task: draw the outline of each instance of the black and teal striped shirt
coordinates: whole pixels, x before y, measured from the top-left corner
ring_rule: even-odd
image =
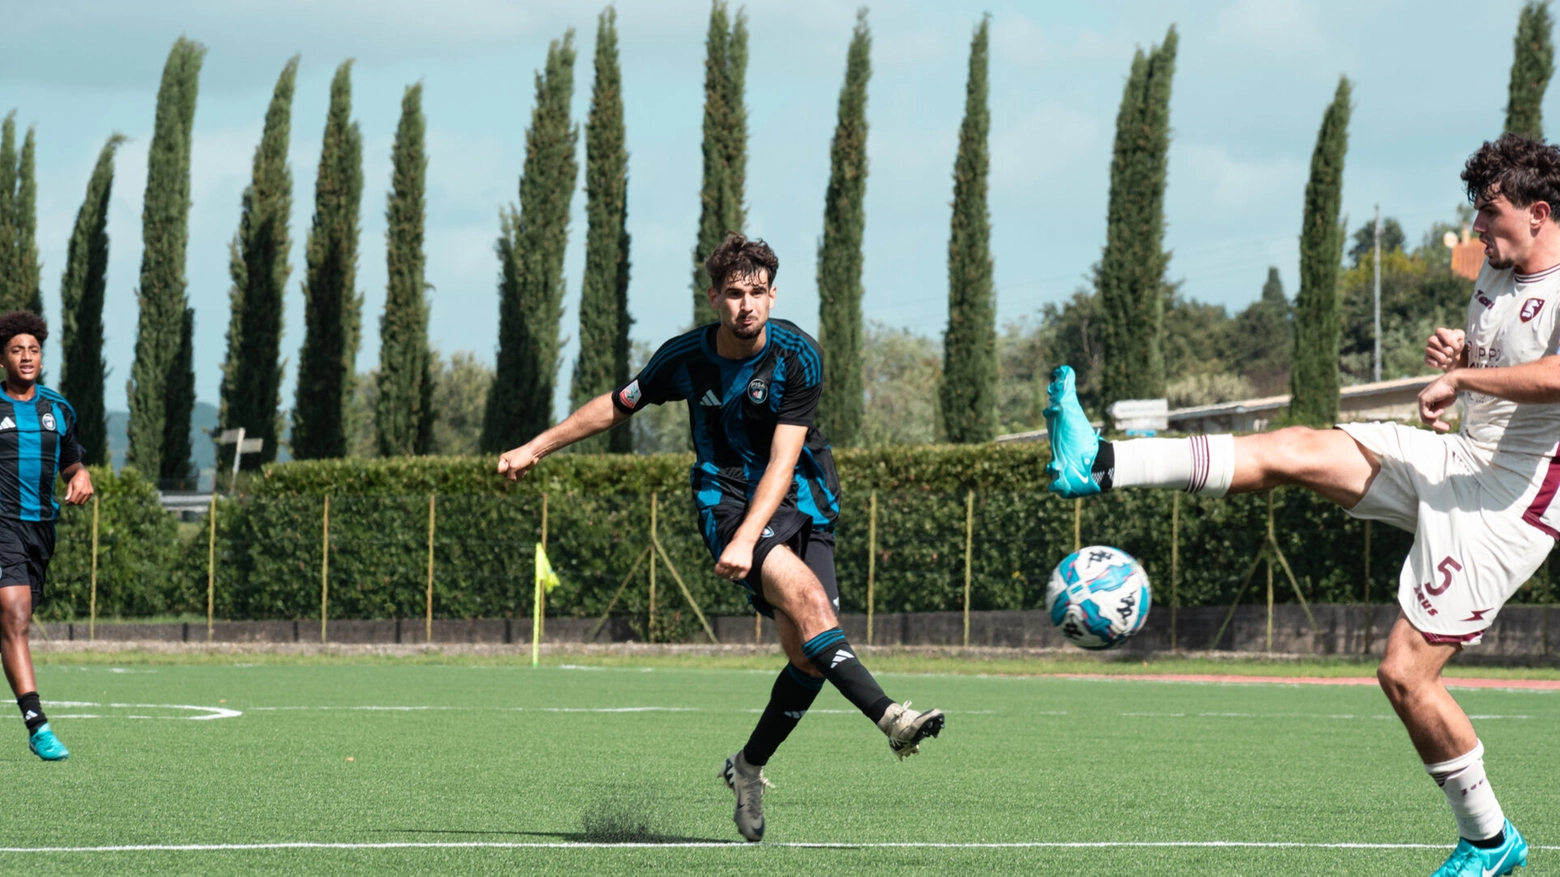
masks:
[[[33,399],[22,401],[12,398],[4,384],[0,382],[0,517],[32,521],[54,521],[60,515],[54,487],[58,472],[82,461],[83,452],[76,438],[76,415],[72,406],[55,390],[36,384]]]

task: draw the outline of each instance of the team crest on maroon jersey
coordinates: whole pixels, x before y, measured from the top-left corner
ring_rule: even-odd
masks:
[[[1520,312],[1520,320],[1525,323],[1529,321],[1538,315],[1545,303],[1543,299],[1537,298],[1529,298],[1524,303]]]

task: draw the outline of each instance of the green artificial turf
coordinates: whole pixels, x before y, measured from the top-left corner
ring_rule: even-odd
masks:
[[[760,670],[584,665],[529,667],[503,662],[376,659],[322,663],[71,662],[57,654],[38,669],[46,707],[74,756],[64,764],[43,764],[27,752],[19,719],[0,723],[0,771],[12,802],[0,824],[0,848],[202,844],[556,844],[562,847],[458,847],[0,853],[0,860],[27,873],[511,873],[939,874],[963,872],[1046,874],[1429,874],[1455,840],[1455,825],[1379,691],[1372,688],[883,673],[890,695],[949,711],[945,735],[900,764],[879,733],[830,688],[770,765],[765,844],[740,845],[731,822],[731,796],[714,776],[719,762],[744,742],[779,665]],[[1486,745],[1489,774],[1510,816],[1535,846],[1560,843],[1560,774],[1550,756],[1560,711],[1560,692],[1458,690]],[[1251,847],[979,848],[968,843],[1212,842],[1430,844],[1430,849],[1342,849]],[[1534,872],[1560,853],[1535,849]],[[189,720],[220,708],[236,716]],[[888,843],[954,845],[883,848]]]

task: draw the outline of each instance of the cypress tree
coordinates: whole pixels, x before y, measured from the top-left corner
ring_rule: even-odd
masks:
[[[703,165],[698,236],[693,256],[693,324],[709,323],[714,317],[704,292],[709,285],[703,262],[729,232],[740,232],[745,225],[744,195],[747,133],[744,100],[748,32],[745,10],[740,9],[732,23],[725,0],[713,0],[708,30],[702,148]]]
[[[993,262],[990,250],[990,220],[987,202],[989,162],[988,146],[989,122],[987,73],[988,67],[989,16],[985,16],[971,42],[965,112],[954,169],[954,194],[949,247],[949,317],[944,343],[944,370],[940,393],[941,408],[948,439],[956,444],[989,441],[995,429],[998,368],[996,344]]]
[[[109,138],[100,152],[70,238],[61,286],[61,344],[63,353],[59,388],[77,412],[77,437],[89,465],[106,465],[110,460],[107,434],[105,393],[107,371],[103,356],[103,315],[109,247],[107,224],[112,189],[115,152],[126,138],[116,133]]]
[[[630,238],[626,230],[627,156],[614,8],[610,7],[600,14],[594,61],[594,80],[590,113],[585,128],[586,150],[585,181],[588,223],[580,311],[580,348],[571,383],[571,404],[576,408],[593,398],[629,381],[629,327],[632,321],[627,310]],[[581,442],[580,449],[589,452],[632,453],[632,430],[623,427]]]
[[[19,159],[16,146],[15,110],[11,110],[0,122],[0,308],[10,310],[7,306],[13,299],[11,292],[14,273],[16,230],[15,208]]]
[[[535,76],[536,101],[526,139],[526,156],[519,188],[519,210],[509,207],[501,216],[501,234],[497,244],[501,265],[499,342],[494,384],[486,403],[482,443],[485,451],[501,451],[529,440],[550,425],[560,345],[559,328],[564,280],[562,274],[570,208],[578,171],[575,155],[578,132],[570,118],[575,53],[572,28],[561,40],[551,42],[544,72]]]
[[[1164,394],[1163,314],[1168,295],[1165,278],[1169,257],[1163,249],[1164,203],[1170,134],[1169,104],[1179,36],[1172,25],[1161,45],[1135,54],[1119,110],[1110,179],[1106,241],[1096,279],[1103,317],[1102,336],[1103,360],[1101,392],[1105,405],[1120,399],[1158,398]]]
[[[41,268],[36,241],[36,209],[35,130],[29,125],[20,155],[17,173],[17,191],[12,207],[14,237],[12,241],[11,274],[8,299],[3,306],[5,311],[24,309],[40,315],[44,314],[41,293]]]
[[[831,171],[825,202],[823,235],[819,247],[817,276],[820,304],[819,340],[824,350],[824,383],[818,418],[821,431],[837,446],[848,447],[856,445],[862,425],[864,398],[861,303],[863,294],[861,279],[863,262],[862,245],[865,221],[863,204],[867,177],[867,87],[871,72],[871,40],[866,7],[858,11],[857,21],[848,52],[845,76],[839,99],[837,126],[831,146]]]
[[[385,308],[380,325],[381,342],[374,421],[379,455],[398,456],[427,453],[431,429],[423,424],[433,416],[424,406],[431,392],[430,353],[427,338],[428,309],[426,299],[424,243],[426,156],[424,145],[425,122],[421,105],[421,83],[406,88],[392,154],[392,187],[386,208],[388,285]]]
[[[281,380],[280,343],[283,326],[284,292],[291,271],[289,226],[292,203],[292,180],[288,160],[290,117],[299,58],[295,56],[287,62],[276,83],[252,164],[252,181],[243,193],[240,225],[230,246],[230,318],[220,404],[220,423],[223,428],[244,428],[247,437],[263,439],[262,451],[241,457],[243,469],[254,470],[276,458]],[[222,446],[218,468],[225,472],[231,464],[233,446]]]
[[[292,455],[299,459],[338,458],[347,453],[346,409],[353,395],[362,299],[355,288],[360,206],[363,188],[361,131],[351,117],[351,60],[341,64],[334,74],[315,191],[315,211],[306,249],[305,309],[305,337],[300,353],[291,442]]]
[[[188,232],[191,137],[199,74],[205,50],[201,45],[182,37],[174,45],[166,62],[159,90],[143,207],[143,255],[137,296],[140,308],[135,356],[127,389],[130,406],[128,463],[165,483],[182,482],[190,475],[189,432],[194,382],[189,351],[193,312],[187,304],[185,266]]]
[[[1504,132],[1522,134],[1538,139],[1543,137],[1541,104],[1553,72],[1554,49],[1551,34],[1552,26],[1548,0],[1529,0],[1521,11],[1514,43],[1514,58],[1510,73],[1509,94]]]
[[[1305,190],[1303,227],[1300,238],[1300,286],[1294,305],[1295,342],[1292,377],[1292,400],[1288,416],[1293,422],[1326,427],[1336,422],[1339,396],[1339,354],[1342,326],[1338,276],[1345,234],[1340,222],[1343,176],[1350,111],[1351,83],[1342,76],[1333,100],[1325,112],[1311,161],[1310,177]]]

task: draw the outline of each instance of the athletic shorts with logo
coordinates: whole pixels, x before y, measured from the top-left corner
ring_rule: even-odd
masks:
[[[761,571],[765,561],[773,550],[782,545],[789,547],[817,577],[837,612],[839,605],[839,596],[834,564],[835,537],[832,529],[816,528],[810,516],[797,510],[791,502],[785,502],[775,513],[755,545],[750,573],[740,584],[747,592],[748,600],[758,612],[767,617],[774,618],[774,609],[762,596]],[[711,556],[718,561],[724,549],[741,525],[746,515],[746,505],[728,501],[699,510],[701,529]]]
[[[55,546],[55,521],[27,521],[0,516],[0,587],[30,586],[33,609],[43,604],[44,589],[48,566]]]
[[[1504,604],[1547,558],[1559,537],[1549,511],[1560,481],[1560,465],[1548,456],[1493,450],[1460,434],[1440,434],[1395,423],[1349,423],[1338,427],[1380,458],[1381,469],[1358,504],[1348,512],[1355,518],[1385,522],[1414,534],[1414,541],[1400,574],[1398,601],[1409,622],[1431,642],[1477,644]]]

